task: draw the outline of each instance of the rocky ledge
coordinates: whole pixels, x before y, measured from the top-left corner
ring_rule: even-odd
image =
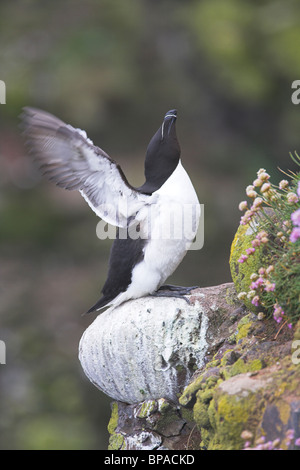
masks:
[[[260,320],[239,301],[233,283],[198,289],[189,298],[190,304],[178,299],[148,297],[128,302],[114,310],[100,315],[87,330],[81,339],[79,356],[85,373],[94,384],[115,400],[112,404],[112,415],[108,427],[110,434],[110,449],[240,449],[244,447],[246,438],[248,448],[253,447],[255,442],[267,442],[269,447],[295,448],[300,434],[300,325],[292,330],[286,326],[281,329],[271,318]]]

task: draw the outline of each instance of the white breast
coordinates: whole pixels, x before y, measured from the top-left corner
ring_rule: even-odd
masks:
[[[161,285],[172,274],[185,255],[195,236],[198,228],[200,213],[200,205],[196,193],[188,175],[187,175],[180,161],[175,171],[162,187],[155,193],[158,197],[158,202],[151,207],[153,212],[150,219],[151,225],[150,242],[146,245],[145,254],[145,261],[148,266],[158,270],[161,275]]]
[[[148,294],[157,290],[175,270],[184,257],[196,234],[198,228],[200,213],[200,206],[197,195],[189,177],[180,162],[175,171],[160,189],[153,194],[156,202],[147,208],[147,218],[144,212],[141,224],[143,228],[145,237],[148,241],[144,250],[144,259],[132,270],[132,281],[126,292],[126,298],[133,298]]]
[[[169,178],[155,194],[170,200],[177,201],[183,204],[199,204],[198,198],[194,188],[188,175],[181,163],[180,160],[175,170]]]
[[[117,302],[146,295],[157,290],[175,270],[184,257],[196,234],[198,227],[200,215],[200,205],[195,191],[189,177],[180,162],[171,176],[160,189],[153,194],[154,203],[141,211],[138,217],[141,221],[144,236],[148,240],[144,250],[144,259],[134,267],[132,274],[132,281],[126,292],[117,297]]]

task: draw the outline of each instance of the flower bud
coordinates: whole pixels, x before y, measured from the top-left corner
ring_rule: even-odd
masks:
[[[287,180],[282,180],[281,182],[280,180],[279,187],[281,189],[285,189],[287,188],[289,184]]]
[[[240,211],[243,211],[247,209],[247,201],[241,201],[239,205],[239,207],[238,205]]]
[[[269,191],[269,190],[271,187],[270,183],[264,183],[261,188],[261,192],[263,193]]]
[[[267,181],[270,177],[271,176],[267,173],[265,172],[267,171],[264,171],[259,174],[259,179],[263,181]]]
[[[254,199],[257,195],[257,193],[254,189],[254,186],[250,185],[248,187],[247,185],[246,192],[247,196]]]
[[[263,183],[263,181],[259,178],[257,178],[257,179],[253,181],[253,185],[256,187],[260,187]]]
[[[297,203],[298,202],[298,198],[297,194],[291,192],[287,194],[287,200],[289,204]]]

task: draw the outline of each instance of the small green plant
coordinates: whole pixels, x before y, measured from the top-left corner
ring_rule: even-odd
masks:
[[[257,173],[257,177],[250,186],[246,187],[246,194],[252,201],[250,208],[247,201],[242,201],[239,205],[239,209],[244,212],[240,222],[242,225],[249,224],[256,235],[252,242],[252,246],[239,258],[238,263],[246,263],[250,256],[254,254],[256,249],[262,245],[268,250],[269,258],[273,263],[267,266],[261,266],[258,272],[252,273],[248,292],[241,292],[238,297],[242,300],[246,297],[251,300],[252,304],[262,310],[258,315],[262,319],[266,313],[272,316],[279,324],[283,319],[291,327],[300,317],[300,172],[290,172],[284,174],[289,177],[289,181],[285,179],[276,186],[270,182],[270,176],[265,169],[260,169]],[[290,156],[296,164],[300,167],[300,157],[296,154]]]

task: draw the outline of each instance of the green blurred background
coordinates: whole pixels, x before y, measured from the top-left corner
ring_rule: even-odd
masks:
[[[25,105],[36,106],[52,112],[76,127],[84,128],[93,140],[119,162],[131,184],[143,184],[143,159],[148,142],[159,126],[165,112],[172,108],[178,109],[177,131],[181,145],[184,164],[205,207],[205,243],[202,250],[189,252],[170,282],[186,285],[208,286],[230,281],[228,262],[230,245],[239,221],[238,202],[244,198],[244,187],[252,182],[259,167],[265,167],[276,183],[282,177],[277,167],[294,169],[288,153],[300,149],[300,108],[291,103],[291,83],[300,77],[300,0],[184,0],[86,0],[2,1],[0,5],[0,79],[5,81],[7,89],[6,104],[0,106],[0,319],[0,339],[6,342],[8,364],[0,366],[0,449],[106,449],[108,438],[106,428],[110,413],[110,399],[96,389],[84,376],[77,358],[78,343],[83,332],[95,317],[80,317],[82,313],[96,301],[106,277],[110,241],[99,241],[96,236],[97,218],[78,193],[61,190],[40,177],[25,151],[18,127],[18,116]]]

